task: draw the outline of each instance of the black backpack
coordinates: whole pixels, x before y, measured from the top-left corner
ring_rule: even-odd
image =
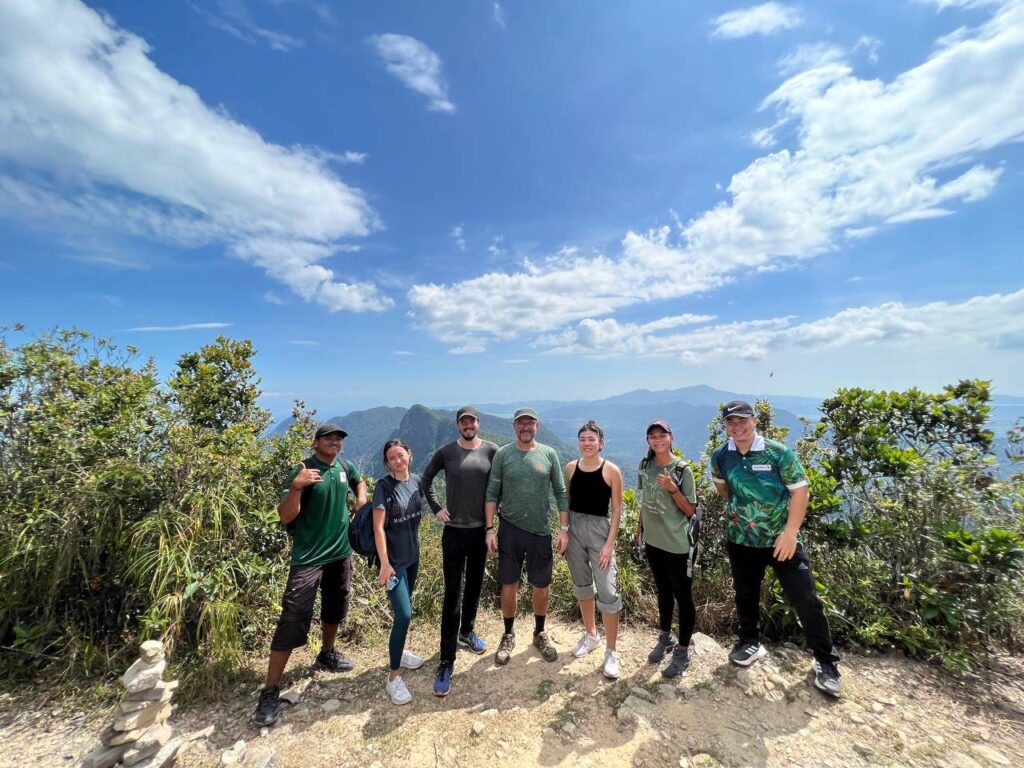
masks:
[[[373,526],[373,504],[372,499],[357,510],[349,523],[348,534],[350,544],[353,552],[366,558],[368,564],[372,567],[379,564]],[[397,482],[391,475],[387,475],[378,480],[378,485],[383,486],[385,498],[385,526],[389,524],[394,498],[394,494]]]

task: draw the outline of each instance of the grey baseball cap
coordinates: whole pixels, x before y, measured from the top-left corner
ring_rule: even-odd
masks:
[[[671,435],[672,431],[668,422],[662,419],[654,419],[648,426],[646,431],[648,435],[652,428],[658,427],[662,429],[667,433]]]
[[[461,420],[465,416],[470,416],[479,420],[480,413],[471,405],[466,405],[458,409],[456,416],[457,421]]]
[[[521,418],[531,418],[535,420],[539,420],[536,411],[532,408],[524,407],[516,410],[513,416],[513,423]]]

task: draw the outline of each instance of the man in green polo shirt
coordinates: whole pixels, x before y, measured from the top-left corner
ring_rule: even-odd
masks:
[[[502,586],[501,603],[504,622],[504,632],[495,657],[497,665],[508,664],[515,642],[514,626],[520,581],[525,560],[529,583],[533,586],[533,607],[535,618],[533,644],[548,662],[557,660],[557,651],[547,636],[545,624],[553,565],[550,500],[553,495],[561,524],[556,546],[559,554],[565,553],[568,541],[568,503],[561,461],[554,449],[535,441],[540,422],[532,408],[519,408],[512,418],[517,441],[500,447],[493,456],[485,497],[485,540],[489,551],[498,553],[498,576]],[[494,533],[494,520],[500,509],[501,524],[498,531]]]
[[[759,606],[761,586],[766,568],[772,566],[787,599],[796,610],[808,644],[815,657],[815,686],[829,695],[839,696],[840,678],[828,623],[822,603],[817,594],[810,562],[802,547],[800,530],[808,505],[808,485],[805,471],[795,453],[784,444],[757,434],[755,412],[747,402],[733,401],[723,406],[722,414],[729,440],[714,452],[711,459],[711,474],[717,491],[727,504],[727,547],[733,579],[739,624],[738,629],[739,641],[729,654],[730,662],[746,667],[767,655],[759,635]]]
[[[314,454],[295,467],[287,478],[278,508],[279,517],[293,535],[291,566],[282,602],[282,610],[272,642],[267,676],[253,720],[259,726],[272,724],[280,717],[281,707],[278,684],[292,650],[306,644],[318,586],[321,594],[322,649],[316,658],[316,667],[332,671],[352,669],[352,662],[334,648],[338,628],[347,614],[351,579],[351,549],[348,536],[349,514],[346,497],[352,491],[357,499],[357,508],[366,503],[366,485],[354,464],[339,459],[346,432],[336,425],[328,423],[318,426],[313,443]]]

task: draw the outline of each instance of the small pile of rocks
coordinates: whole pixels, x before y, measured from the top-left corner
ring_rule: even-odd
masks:
[[[111,725],[101,735],[101,746],[83,759],[80,768],[111,768],[116,765],[133,766],[140,768],[161,768],[172,765],[183,740],[179,738],[172,739],[172,727],[166,722],[172,711],[171,699],[178,685],[178,680],[166,681],[162,679],[167,664],[162,642],[151,640],[141,644],[139,657],[119,680],[128,693],[118,707],[118,714]]]

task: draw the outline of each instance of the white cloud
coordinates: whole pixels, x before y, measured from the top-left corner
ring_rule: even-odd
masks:
[[[492,9],[492,16],[496,24],[503,29],[506,27],[506,21],[504,9],[499,2],[494,2]]]
[[[768,36],[798,26],[802,20],[800,14],[795,8],[775,2],[770,2],[725,13],[714,19],[712,37],[732,39],[756,35]]]
[[[843,61],[846,55],[845,51],[838,46],[830,43],[814,43],[800,45],[779,59],[776,65],[781,75],[789,76],[804,71]]]
[[[759,359],[784,349],[795,349],[809,353],[819,350],[879,345],[920,347],[933,345],[938,349],[999,349],[1008,347],[1007,339],[1024,338],[1024,293],[1023,289],[1013,293],[975,297],[959,303],[937,302],[916,306],[893,302],[871,307],[848,308],[834,315],[807,322],[797,322],[793,316],[711,325],[682,333],[662,334],[658,321],[646,324],[624,324],[612,319],[582,321],[572,328],[539,337],[535,345],[552,353],[604,356],[685,356],[685,361],[696,364],[713,357]],[[674,318],[666,318],[666,327],[675,327]]]
[[[918,4],[934,6],[939,12],[948,8],[973,8],[996,5],[1002,0],[915,0]]]
[[[464,226],[460,224],[452,227],[449,236],[454,240],[460,251],[465,251],[467,246],[464,236]]]
[[[392,356],[398,356],[402,357],[415,356],[415,353],[409,351],[403,350],[396,350],[392,352]]]
[[[264,28],[257,23],[245,0],[216,0],[213,9],[194,3],[190,3],[191,8],[210,26],[225,32],[249,44],[264,44],[276,51],[288,51],[304,45],[304,40],[289,35]]]
[[[0,78],[4,91],[0,107],[0,159],[10,170],[0,174],[0,214],[55,230],[56,223],[77,234],[103,232],[128,234],[189,246],[221,244],[231,253],[254,263],[310,299],[331,309],[380,309],[392,303],[369,284],[336,282],[333,271],[319,264],[344,246],[342,239],[365,235],[379,225],[363,194],[332,175],[322,152],[267,143],[258,133],[205,104],[196,92],[159,70],[149,57],[147,43],[76,0],[8,4],[0,30]]]
[[[211,322],[206,323],[198,323],[169,326],[143,326],[124,329],[123,332],[168,332],[216,329],[230,327],[231,323]]]
[[[1024,92],[1024,2],[1014,0],[959,42],[935,52],[928,60],[887,82],[858,79],[848,64],[834,60],[792,75],[764,100],[761,109],[777,111],[779,124],[790,126],[797,145],[764,155],[733,176],[728,186],[730,199],[694,217],[674,236],[669,228],[625,234],[619,254],[582,257],[576,253],[560,253],[511,273],[493,272],[450,285],[416,285],[407,293],[415,319],[444,341],[459,344],[551,332],[579,320],[598,318],[635,304],[709,292],[741,276],[781,268],[838,248],[847,240],[867,237],[889,225],[940,215],[991,194],[1003,170],[984,165],[983,152],[1024,138],[1024,116],[1017,94]]]
[[[268,303],[276,305],[284,305],[286,302],[279,296],[271,291],[266,291],[263,296],[264,300]]]
[[[320,342],[311,340],[289,340],[289,345],[304,346],[320,346]]]
[[[368,156],[367,153],[358,152],[349,150],[343,153],[340,157],[340,162],[351,164],[363,164]]]
[[[398,79],[407,87],[425,96],[428,100],[428,108],[432,110],[451,113],[457,108],[450,100],[442,73],[442,63],[440,57],[424,43],[410,36],[388,33],[369,37],[368,39],[383,62],[387,71]]]

